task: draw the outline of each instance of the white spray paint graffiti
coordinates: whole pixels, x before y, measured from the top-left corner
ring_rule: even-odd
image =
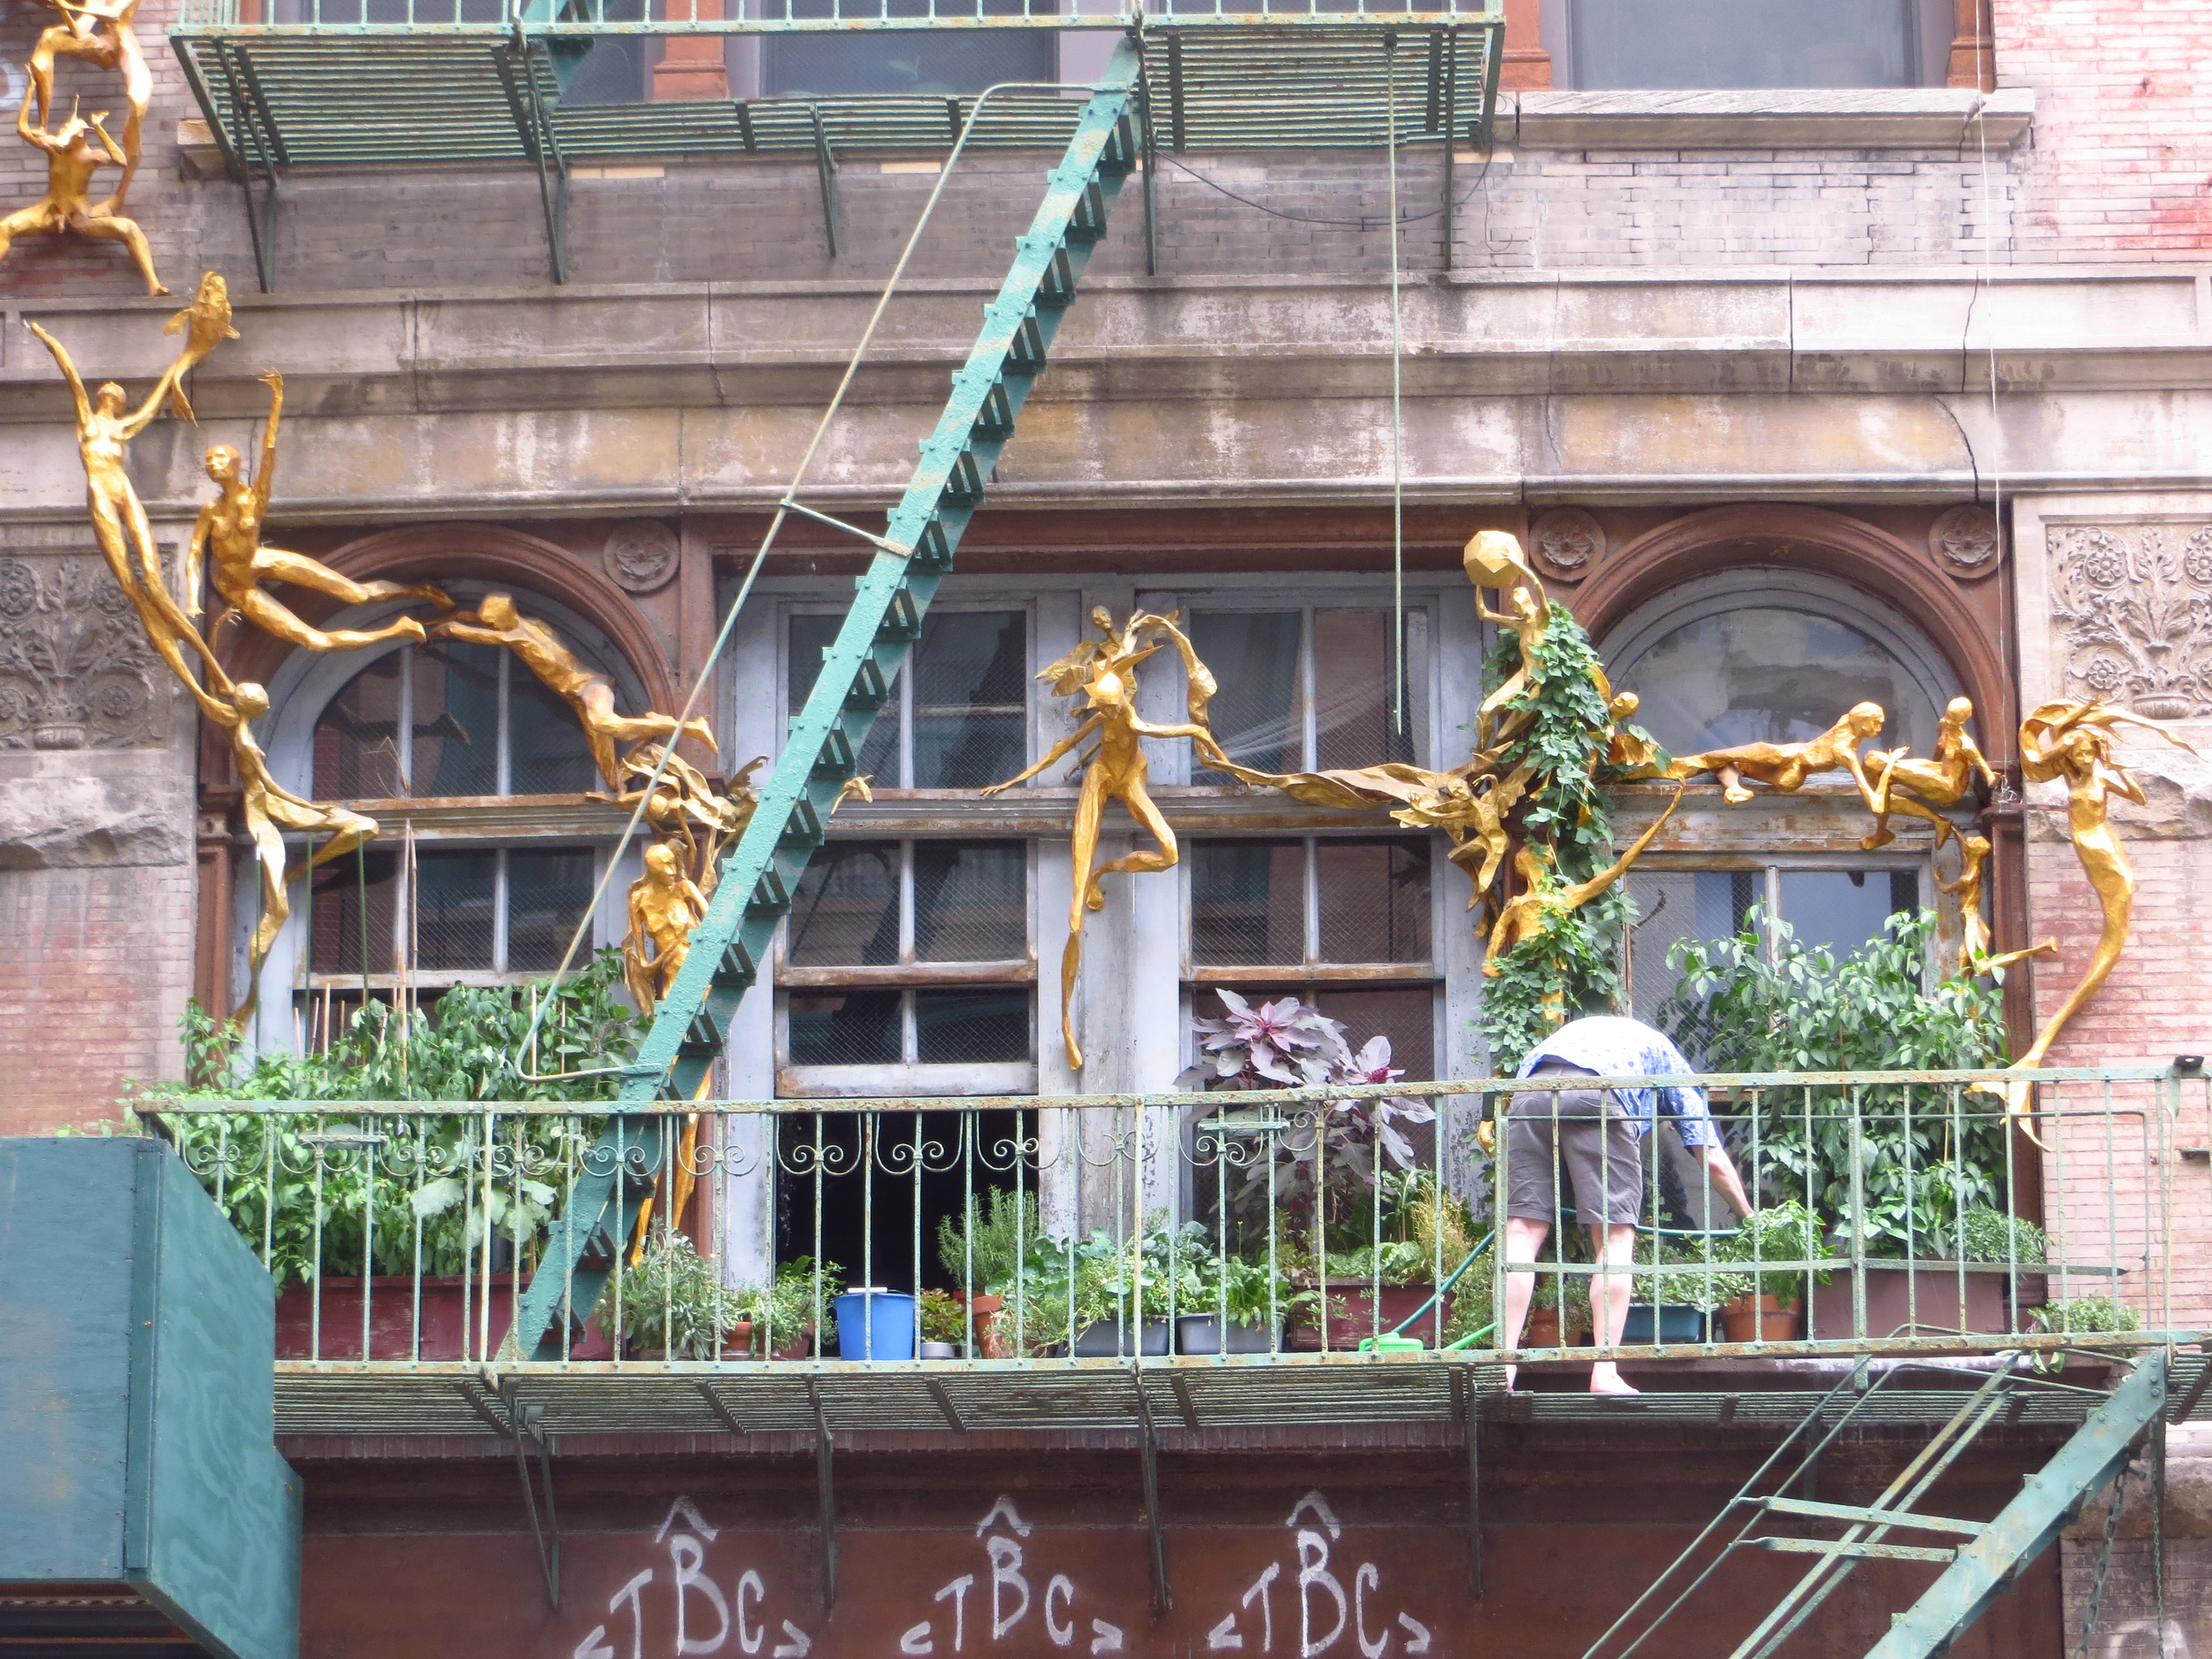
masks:
[[[1079,1630],[1073,1611],[1078,1588],[1067,1573],[1054,1573],[1039,1596],[1026,1573],[1025,1545],[1033,1530],[1010,1497],[1001,1495],[978,1524],[974,1536],[983,1542],[988,1577],[988,1645],[996,1645],[1016,1636],[1033,1611],[1038,1616],[1046,1636],[1056,1648],[1072,1648]],[[979,1574],[971,1571],[952,1579],[934,1593],[933,1601],[949,1604],[949,1629],[942,1614],[924,1619],[907,1629],[900,1638],[900,1653],[915,1655],[965,1654],[969,1637],[968,1595],[979,1584]],[[1094,1617],[1089,1622],[1091,1655],[1124,1651],[1125,1637],[1121,1628]],[[975,1624],[979,1650],[985,1647],[982,1597],[979,1594]]]
[[[1233,1609],[1209,1629],[1207,1650],[1269,1655],[1276,1652],[1275,1587],[1289,1565],[1296,1568],[1288,1594],[1294,1595],[1296,1652],[1300,1659],[1317,1659],[1337,1648],[1349,1634],[1364,1659],[1384,1659],[1402,1636],[1398,1651],[1410,1656],[1429,1653],[1432,1641],[1429,1627],[1402,1609],[1393,1618],[1371,1609],[1371,1599],[1382,1590],[1382,1572],[1373,1562],[1361,1562],[1353,1573],[1350,1591],[1331,1565],[1333,1547],[1341,1541],[1343,1527],[1322,1493],[1317,1490],[1302,1496],[1286,1519],[1295,1562],[1271,1561],[1261,1570]],[[1286,1617],[1285,1652],[1289,1650],[1291,1631]]]
[[[770,1594],[767,1581],[757,1569],[748,1567],[736,1576],[727,1592],[708,1567],[708,1548],[720,1534],[687,1496],[678,1496],[653,1539],[669,1552],[667,1618],[659,1617],[660,1597],[654,1597],[653,1631],[671,1632],[671,1646],[655,1650],[655,1659],[686,1659],[724,1653],[733,1643],[741,1655],[759,1655],[774,1632],[764,1607]],[[628,1659],[648,1659],[648,1590],[663,1581],[657,1565],[637,1572],[609,1601],[606,1610],[618,1629],[626,1625]],[[812,1647],[812,1636],[787,1617],[780,1621],[782,1640],[768,1650],[769,1659],[806,1659]],[[574,1648],[571,1659],[623,1659],[604,1623],[595,1626]]]

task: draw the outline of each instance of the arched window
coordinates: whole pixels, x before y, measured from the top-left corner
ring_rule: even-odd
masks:
[[[1793,569],[1751,565],[1684,581],[1635,609],[1608,632],[1601,650],[1616,687],[1640,695],[1640,719],[1663,747],[1678,755],[1756,742],[1798,742],[1828,729],[1852,704],[1870,700],[1886,710],[1885,731],[1863,748],[1930,753],[1939,710],[1959,687],[1944,656],[1916,625],[1869,593],[1840,580]],[[1656,1017],[1677,988],[1668,949],[1682,937],[1709,939],[1740,932],[1754,907],[1786,924],[1803,944],[1844,955],[1879,933],[1889,914],[1930,903],[1927,839],[1896,819],[1899,841],[1874,854],[1857,848],[1869,819],[1847,775],[1825,774],[1788,803],[1721,809],[1701,833],[1704,850],[1647,855],[1628,879],[1637,913],[1630,955],[1632,1002],[1640,1018]]]
[[[616,810],[586,797],[603,788],[574,711],[507,650],[469,643],[436,641],[328,655],[296,653],[272,680],[271,764],[280,781],[313,799],[347,802],[377,819],[382,833],[357,853],[318,869],[263,974],[265,1004],[288,982],[296,996],[328,1001],[388,994],[401,983],[428,995],[457,983],[491,983],[551,971],[587,919],[585,950],[619,939],[620,918],[591,908],[619,821]],[[621,709],[644,707],[636,677],[603,633],[568,608],[541,595],[513,590],[519,611],[549,622],[579,658],[615,682]],[[398,608],[364,607],[341,625],[373,625]],[[450,588],[462,606],[473,605],[485,586],[460,582]]]

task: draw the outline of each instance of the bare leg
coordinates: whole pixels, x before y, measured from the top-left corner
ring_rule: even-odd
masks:
[[[200,634],[183,618],[165,589],[156,585],[151,591],[131,571],[123,525],[113,503],[103,492],[88,492],[88,506],[97,541],[121,589],[136,610],[150,643],[211,716],[219,718],[229,710],[223,705],[211,702],[184,657],[179,639],[189,639],[206,662],[209,680],[227,695],[234,687]],[[145,524],[142,510],[134,496],[127,501],[134,527]]]
[[[1172,830],[1143,787],[1144,779],[1141,773],[1131,780],[1120,797],[1141,827],[1150,833],[1160,844],[1158,850],[1134,850],[1122,857],[1100,865],[1093,873],[1085,899],[1089,910],[1102,909],[1104,896],[1098,878],[1109,872],[1142,873],[1157,872],[1175,866],[1179,857],[1178,843]]]
[[[453,609],[454,602],[442,588],[428,583],[405,584],[387,580],[357,582],[312,559],[275,547],[263,546],[255,549],[251,572],[257,580],[279,580],[321,592],[353,605],[388,599],[425,600],[444,609]]]
[[[1632,1293],[1632,1279],[1627,1271],[1594,1276],[1591,1299],[1594,1344],[1601,1348],[1617,1346],[1623,1334]],[[1594,1256],[1597,1263],[1626,1270],[1633,1261],[1634,1233],[1633,1225],[1594,1225],[1588,1228]],[[1594,1363],[1589,1390],[1594,1393],[1633,1394],[1640,1392],[1621,1379],[1614,1362]]]
[[[1499,1347],[1508,1349],[1517,1348],[1525,1324],[1536,1283],[1536,1274],[1508,1272],[1505,1277],[1505,1298]],[[1532,1263],[1549,1231],[1548,1222],[1509,1216],[1506,1220],[1504,1237],[1507,1265]],[[1509,1392],[1513,1386],[1517,1367],[1506,1368],[1506,1386]]]
[[[124,242],[147,283],[150,296],[167,296],[171,291],[161,284],[156,273],[150,247],[142,232],[134,220],[120,217],[95,218],[85,215],[72,215],[69,228],[88,238],[120,241]]]
[[[1716,774],[1724,787],[1724,798],[1732,803],[1740,804],[1753,799],[1753,792],[1743,784],[1740,772],[1733,764],[1724,764],[1715,768]]]
[[[111,214],[120,214],[129,188],[141,160],[142,123],[151,100],[151,76],[134,35],[128,27],[118,27],[115,32],[114,67],[121,74],[129,107],[121,142],[127,159],[116,188],[99,211]]]
[[[637,717],[623,717],[613,711],[613,687],[604,680],[595,678],[587,683],[578,695],[580,711],[588,726],[595,726],[616,743],[633,743],[664,741],[686,733],[698,738],[710,750],[719,753],[710,726],[703,717],[680,723],[672,717],[657,712]]]
[[[1071,1068],[1079,1071],[1085,1061],[1073,1033],[1071,1010],[1072,995],[1080,963],[1081,933],[1086,917],[1087,893],[1096,885],[1089,871],[1095,851],[1106,795],[1106,770],[1095,761],[1086,772],[1074,818],[1071,840],[1071,869],[1073,889],[1070,916],[1070,932],[1062,964],[1062,1019],[1064,1041]]]
[[[42,206],[35,204],[0,218],[0,258],[4,258],[14,237],[49,232],[57,227],[48,225]]]
[[[319,651],[356,649],[399,637],[420,643],[427,638],[422,623],[411,617],[400,617],[380,630],[317,630],[299,619],[294,613],[258,588],[250,588],[228,595],[247,618],[268,634],[304,649]]]

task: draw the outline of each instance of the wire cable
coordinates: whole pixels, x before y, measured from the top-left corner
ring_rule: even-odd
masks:
[[[1402,493],[1403,473],[1403,435],[1402,391],[1402,330],[1401,282],[1401,247],[1398,191],[1397,103],[1395,88],[1396,36],[1386,35],[1388,188],[1390,235],[1390,312],[1391,318],[1393,593],[1394,668],[1393,727],[1402,738],[1406,733],[1405,693],[1406,687]]]

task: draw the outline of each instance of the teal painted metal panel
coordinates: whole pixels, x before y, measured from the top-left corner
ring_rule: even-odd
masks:
[[[0,1508],[0,1583],[109,1582],[136,1591],[212,1652],[230,1659],[291,1659],[296,1652],[300,1484],[273,1449],[273,1286],[254,1256],[175,1156],[157,1141],[0,1140],[0,1442],[8,1448],[12,1502]]]

